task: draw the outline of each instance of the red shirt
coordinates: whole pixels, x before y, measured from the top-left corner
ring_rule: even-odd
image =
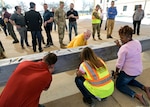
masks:
[[[20,63],[15,70],[9,79],[2,93],[1,92],[0,101],[0,107],[38,107],[40,95],[42,91],[48,89],[52,80],[52,76],[48,69],[48,65],[44,62],[41,61],[37,62],[25,61],[21,63]]]

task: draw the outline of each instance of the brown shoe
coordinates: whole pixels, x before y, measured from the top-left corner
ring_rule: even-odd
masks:
[[[61,47],[59,48],[66,49],[66,46],[65,46],[61,44],[60,46]]]
[[[7,57],[2,53],[1,52],[0,59],[3,59]]]
[[[103,40],[99,37],[98,38],[99,40]]]
[[[67,45],[63,43],[60,45],[66,46],[67,46]]]

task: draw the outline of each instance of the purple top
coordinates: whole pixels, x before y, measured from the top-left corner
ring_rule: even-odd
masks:
[[[8,18],[9,19],[11,15],[11,14],[6,11],[4,14],[4,18]]]
[[[116,65],[117,68],[120,68],[120,70],[125,72],[128,75],[133,76],[137,76],[141,74],[142,72],[142,61],[141,56],[142,48],[140,42],[137,40],[132,40],[134,41],[129,41],[129,42],[121,46],[118,52],[118,57]]]

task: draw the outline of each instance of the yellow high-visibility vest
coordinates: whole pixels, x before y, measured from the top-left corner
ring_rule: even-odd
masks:
[[[101,23],[101,20],[96,18],[93,14],[95,12],[97,12],[97,13],[100,17],[100,14],[95,10],[94,10],[92,14],[92,24],[97,24]]]
[[[91,93],[95,96],[101,98],[105,98],[109,96],[113,93],[114,89],[114,83],[111,79],[111,77],[109,71],[107,69],[105,63],[104,66],[96,69],[91,67],[86,61],[82,63],[81,66],[82,68],[86,73],[83,75],[85,79],[84,84],[84,85],[90,93]]]

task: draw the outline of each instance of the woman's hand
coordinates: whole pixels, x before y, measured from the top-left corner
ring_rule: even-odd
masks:
[[[113,42],[115,42],[117,46],[121,47],[121,45],[119,41],[120,40],[116,40]]]

